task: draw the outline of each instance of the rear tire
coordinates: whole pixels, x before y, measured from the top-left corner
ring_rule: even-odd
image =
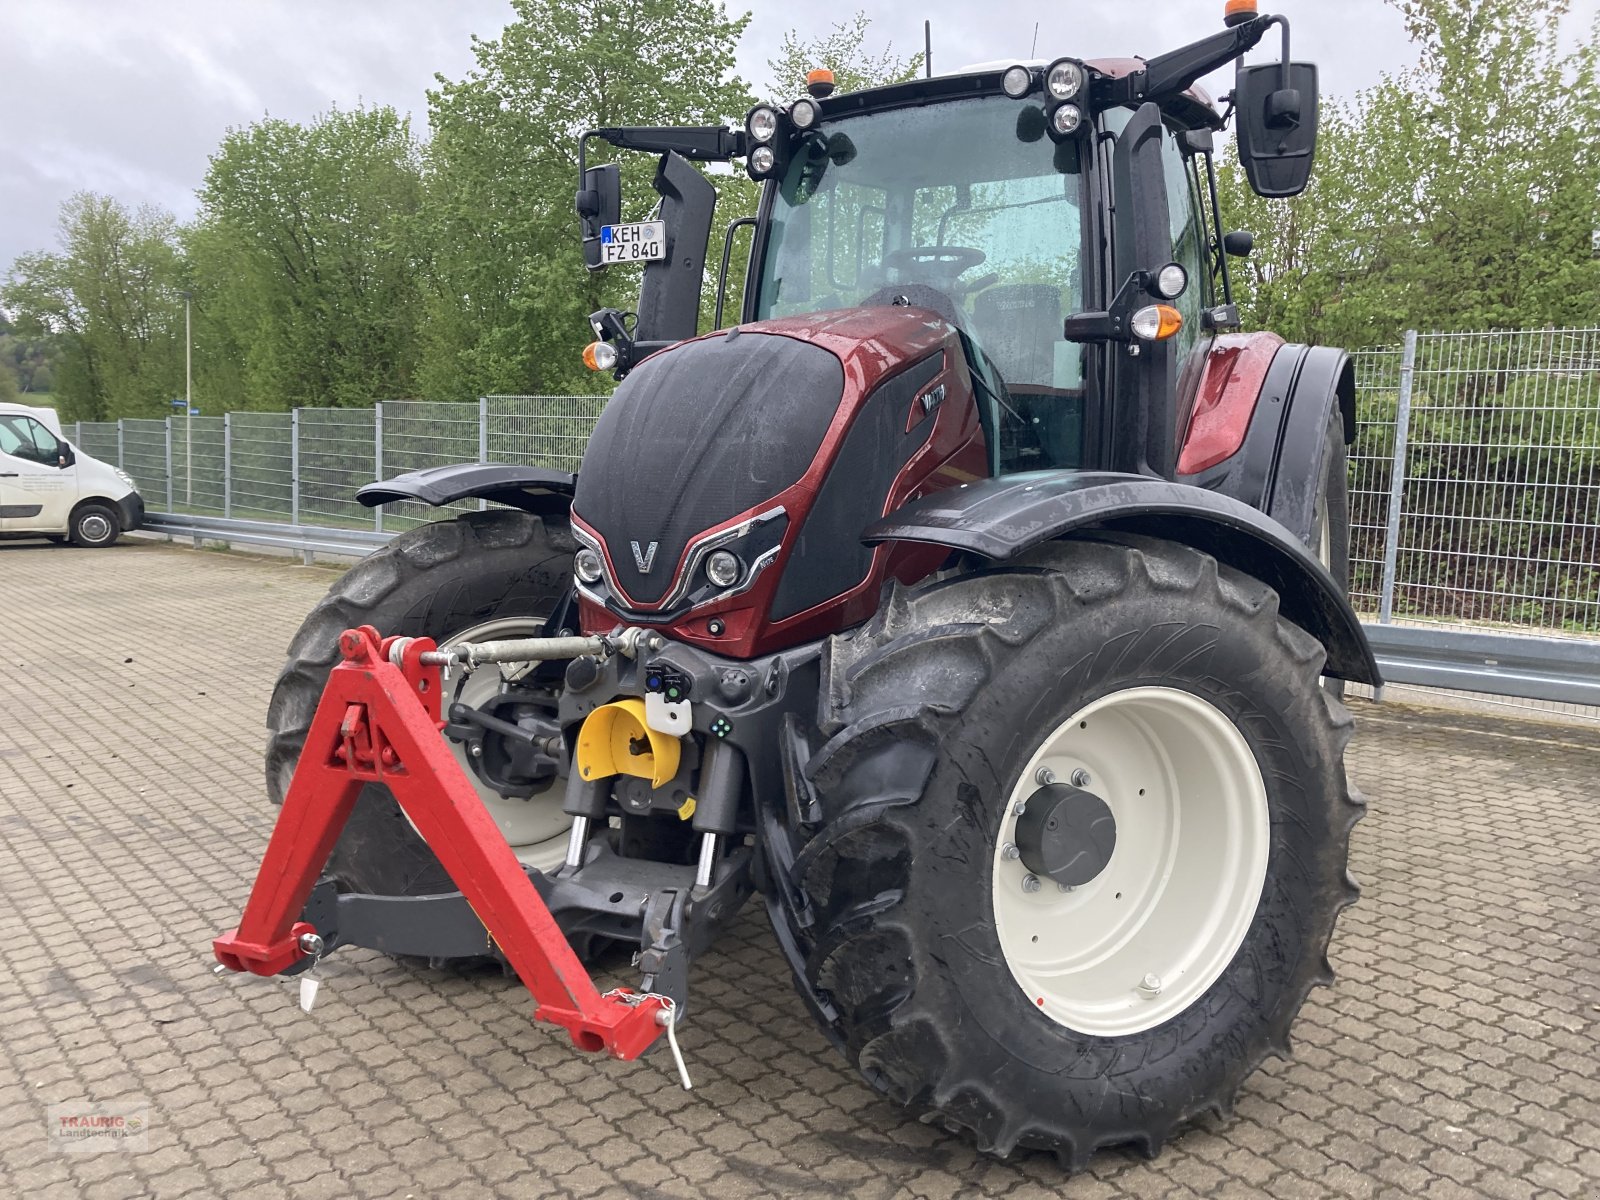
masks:
[[[114,510],[105,505],[90,503],[81,506],[72,513],[69,535],[71,542],[77,546],[89,548],[104,548],[115,544],[121,532],[118,516]]]
[[[821,723],[831,737],[806,768],[823,813],[795,860],[794,881],[805,898],[804,916],[787,932],[803,948],[806,980],[839,1014],[834,1033],[870,1084],[1004,1157],[1020,1147],[1049,1149],[1070,1169],[1081,1169],[1099,1147],[1127,1144],[1152,1156],[1178,1127],[1208,1112],[1227,1112],[1239,1087],[1268,1054],[1287,1056],[1289,1027],[1311,988],[1333,979],[1325,954],[1338,912],[1358,894],[1346,871],[1349,832],[1363,809],[1347,788],[1341,757],[1352,728],[1348,713],[1317,686],[1325,652],[1309,635],[1279,618],[1272,590],[1187,548],[1151,539],[1053,544],[1017,566],[896,593],[868,627],[829,646]],[[1260,771],[1260,874],[1235,878],[1236,949],[1218,941],[1213,980],[1154,1025],[1137,1017],[1137,973],[1122,981],[1133,1019],[1072,1021],[1072,1010],[1023,990],[1015,932],[1001,931],[996,900],[1008,883],[1005,841],[1017,834],[1015,806],[1050,739],[1091,706],[1159,692],[1216,715]],[[1114,898],[1169,913],[1173,963],[1185,954],[1182,902],[1205,903],[1205,865],[1190,857],[1190,892],[1172,892],[1155,869],[1146,894]],[[1153,740],[1151,776],[1164,778],[1184,812],[1187,762],[1135,708],[1129,728]],[[1106,796],[1131,833],[1142,793]],[[1115,738],[1085,739],[1085,762],[1111,753]],[[1140,759],[1125,752],[1092,768],[1099,778]],[[1101,876],[1076,888],[1083,894],[1118,876],[1114,850]],[[1074,901],[1047,879],[1040,902]]]
[[[568,587],[575,545],[566,526],[514,509],[494,509],[420,526],[403,534],[347,571],[306,619],[293,641],[269,705],[266,780],[271,802],[281,804],[329,673],[338,657],[338,634],[352,627],[371,624],[383,635],[425,636],[444,641],[488,624],[527,621],[532,629],[506,632],[503,637],[537,633]],[[458,890],[385,787],[369,784],[362,792],[326,868],[344,890],[383,895],[424,895]],[[506,804],[555,804],[559,816],[559,793]],[[546,841],[557,858],[566,839],[563,826]],[[468,682],[493,674],[493,668],[466,677]],[[465,686],[458,675],[451,686]]]

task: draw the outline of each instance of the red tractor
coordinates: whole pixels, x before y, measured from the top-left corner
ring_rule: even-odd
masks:
[[[839,95],[820,75],[793,104],[755,107],[742,128],[599,128],[582,140],[660,154],[655,220],[621,224],[617,166],[584,167],[578,202],[589,264],[645,262],[638,313],[596,312],[590,362],[618,375],[578,473],[478,463],[416,473],[363,489],[364,502],[487,500],[497,506],[413,529],[345,574],[297,635],[271,703],[268,786],[285,807],[244,922],[216,943],[224,965],[263,974],[299,972],[342,943],[442,961],[502,958],[582,1047],[634,1057],[686,1008],[691,963],[758,893],[800,994],[822,1031],[873,1087],[1001,1155],[1037,1146],[1077,1168],[1099,1147],[1126,1144],[1150,1154],[1193,1117],[1223,1111],[1265,1055],[1287,1053],[1289,1028],[1312,987],[1332,981],[1326,951],[1338,912],[1357,896],[1345,864],[1360,806],[1342,766],[1351,727],[1337,681],[1381,682],[1347,596],[1346,448],[1356,429],[1348,356],[1239,330],[1226,267],[1251,241],[1221,226],[1211,153],[1224,120],[1194,82],[1239,58],[1233,103],[1244,170],[1261,195],[1297,195],[1311,174],[1318,105],[1315,67],[1289,61],[1287,22],[1230,0],[1225,30],[1152,60],[1018,62]],[[754,226],[740,322],[696,336],[715,191],[689,160],[738,161],[762,184],[759,212],[726,227],[721,289],[736,228]],[[599,997],[580,962],[617,943],[638,951],[643,988]],[[1245,67],[1241,57],[1277,25],[1284,61]]]

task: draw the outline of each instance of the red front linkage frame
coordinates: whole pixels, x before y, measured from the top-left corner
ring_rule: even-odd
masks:
[[[340,635],[341,660],[330,674],[240,924],[213,940],[214,956],[229,970],[276,975],[305,957],[299,938],[315,929],[298,919],[364,784],[384,783],[419,831],[537,1002],[535,1018],[563,1026],[582,1051],[606,1050],[619,1059],[636,1059],[663,1031],[663,1001],[653,996],[602,997],[442,738],[440,668],[422,664],[420,655],[437,647],[430,639],[381,638],[365,625]]]

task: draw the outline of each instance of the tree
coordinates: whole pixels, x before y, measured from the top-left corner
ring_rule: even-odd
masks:
[[[1572,56],[1560,54],[1558,35],[1568,0],[1393,0],[1421,54],[1418,66],[1361,94],[1349,110],[1334,106],[1318,157],[1318,178],[1306,195],[1286,205],[1266,205],[1251,196],[1233,164],[1223,170],[1229,223],[1251,223],[1258,232],[1258,255],[1238,273],[1251,319],[1308,340],[1363,345],[1392,341],[1407,327],[1444,330],[1587,323],[1600,288],[1600,262],[1593,250],[1600,223],[1600,24]]]
[[[253,408],[284,408],[296,405],[359,406],[413,394],[421,309],[418,277],[425,264],[417,241],[423,192],[420,152],[406,119],[387,106],[330,111],[305,125],[270,118],[229,132],[212,158],[202,187],[200,220],[186,238],[192,265],[197,316],[196,349],[207,391]]]
[[[886,43],[881,51],[871,51],[865,47],[871,20],[864,11],[858,11],[851,20],[834,24],[828,33],[810,40],[802,40],[794,30],[785,34],[778,56],[767,63],[772,79],[769,95],[775,102],[785,102],[805,93],[807,73],[813,69],[824,68],[833,71],[838,90],[847,92],[909,80],[922,71],[924,56],[920,51],[905,59],[893,54],[892,43]]]
[[[61,357],[52,383],[66,420],[161,415],[182,379],[182,275],[177,223],[169,213],[147,206],[130,212],[115,199],[86,192],[74,195],[63,205],[59,225],[60,252],[26,253],[14,262],[0,297],[16,317],[17,331],[27,338],[53,338]]]
[[[735,47],[749,17],[730,18],[719,0],[514,0],[516,17],[496,39],[475,42],[476,68],[464,79],[430,91],[431,140],[428,149],[428,323],[420,381],[427,395],[465,399],[481,393],[594,391],[609,384],[582,369],[578,352],[590,337],[586,315],[607,304],[630,309],[638,287],[638,273],[616,268],[592,275],[583,268],[577,220],[573,212],[579,137],[587,129],[612,125],[728,124],[740,120],[751,104],[747,86],[734,73]],[[654,205],[654,156],[623,154],[625,219],[643,219]],[[714,178],[736,198],[741,184],[725,174]],[[589,162],[604,161],[605,145],[591,142]]]

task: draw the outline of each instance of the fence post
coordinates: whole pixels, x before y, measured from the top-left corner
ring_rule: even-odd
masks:
[[[231,465],[232,433],[231,412],[224,412],[223,456],[224,518],[231,518],[231,504],[232,474]]]
[[[124,419],[118,418],[116,422],[117,428],[117,465],[119,469],[126,470],[125,457],[125,438]]]
[[[291,409],[291,524],[298,526],[300,522],[300,408]],[[302,554],[303,564],[310,566],[314,557],[309,549],[303,549]]]
[[[381,401],[374,404],[374,479],[381,482],[384,476],[383,459],[383,404]],[[383,505],[374,505],[374,527],[377,532],[383,532]]]
[[[173,462],[173,422],[170,415],[165,420],[165,456],[166,478],[166,511],[170,513],[174,511]]]
[[[488,463],[488,398],[481,395],[478,399],[479,405],[478,458],[479,463]],[[487,500],[479,498],[479,508],[482,512],[487,509]]]
[[[1396,587],[1399,531],[1405,484],[1406,456],[1418,336],[1416,330],[1408,330],[1405,335],[1395,426],[1390,494],[1385,542],[1379,620],[1381,624],[1391,623]]]

